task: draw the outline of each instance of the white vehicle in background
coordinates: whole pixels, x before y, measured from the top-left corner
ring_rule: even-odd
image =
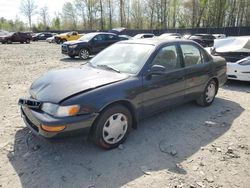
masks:
[[[226,35],[224,34],[211,34],[217,39],[227,38],[226,37]]]
[[[177,33],[165,33],[161,34],[158,38],[165,39],[178,39],[182,38],[181,34]]]
[[[229,37],[222,39],[216,39],[214,42],[214,47],[213,47],[209,49],[205,49],[209,52],[211,52],[211,55],[218,56],[220,56],[226,59],[227,63],[227,73],[228,79],[238,80],[243,81],[250,81],[250,36],[242,36],[238,37]]]
[[[227,75],[228,79],[238,80],[243,81],[250,81],[250,56],[233,63],[232,62],[228,62],[227,65]]]
[[[155,37],[155,35],[151,33],[143,33],[135,35],[132,39],[140,39],[147,38],[151,38]]]
[[[183,37],[183,39],[190,39],[188,38],[192,35],[190,34],[184,34]]]
[[[55,42],[54,36],[48,38],[47,37],[46,42],[53,43]]]

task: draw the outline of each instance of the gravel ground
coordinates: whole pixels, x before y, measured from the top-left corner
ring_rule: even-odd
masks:
[[[34,80],[50,69],[54,69],[70,67],[77,67],[83,62],[77,59],[71,60],[65,56],[61,55],[59,45],[42,42],[35,42],[31,44],[22,44],[0,45],[0,70],[1,74],[0,113],[1,117],[0,132],[0,187],[30,188],[39,187],[72,187],[76,188],[99,187],[103,188],[122,187],[181,187],[185,188],[222,187],[235,187],[250,188],[250,83],[231,81],[221,88],[213,105],[207,108],[201,108],[192,103],[182,105],[140,122],[137,130],[132,131],[127,141],[117,149],[106,151],[97,147],[82,136],[56,140],[52,142],[33,136],[25,126],[20,116],[20,111],[17,104],[18,98],[27,95],[28,88]]]

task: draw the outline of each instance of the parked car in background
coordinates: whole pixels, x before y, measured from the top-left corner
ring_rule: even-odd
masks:
[[[226,35],[224,34],[211,34],[217,39],[227,38],[226,37]]]
[[[55,43],[55,36],[53,36],[48,38],[47,37],[46,42],[52,43]]]
[[[6,35],[0,36],[0,42],[3,44],[7,43],[8,44],[12,44],[10,43],[17,42],[24,43],[24,42],[28,44],[31,41],[32,37],[30,34],[31,33],[19,32],[15,32],[13,33],[9,33]]]
[[[190,34],[184,34],[182,38],[185,39],[190,39],[188,38],[192,35]]]
[[[9,34],[9,32],[4,30],[0,30],[0,36],[4,36]]]
[[[214,43],[214,48],[213,46],[210,50],[212,55],[216,56],[220,56],[226,59],[227,63],[227,73],[228,79],[231,79],[245,81],[250,81],[250,36],[241,36],[239,37],[229,37],[222,39],[216,39]]]
[[[78,40],[81,36],[82,38],[83,34],[79,34],[78,32],[74,31],[70,32],[64,33],[56,35],[55,35],[54,39],[57,44],[63,43],[67,41]]]
[[[131,36],[127,35],[118,35],[119,40],[131,40],[133,38]]]
[[[151,33],[141,33],[143,34],[138,34],[133,37],[132,39],[138,39],[147,38],[151,38],[155,37],[155,35]]]
[[[33,36],[32,37],[33,42],[34,41],[45,40],[48,38],[53,36],[53,34],[48,32],[44,33],[46,32],[42,33],[38,33]]]
[[[178,39],[182,38],[181,34],[177,33],[165,33],[161,34],[158,38],[165,39]]]
[[[94,33],[89,33],[83,36],[78,40],[66,42],[63,43],[61,49],[62,53],[67,55],[72,58],[76,56],[80,57],[80,58],[85,60],[89,58],[90,55],[94,55],[98,53],[110,45],[120,40],[118,36],[118,35],[112,33],[98,32],[92,32]]]
[[[171,106],[195,100],[200,106],[208,106],[212,104],[220,86],[226,81],[226,63],[224,59],[218,57],[214,58],[207,53],[201,46],[192,41],[182,40],[176,40],[168,41],[160,39],[142,39],[140,40],[129,40],[120,42],[113,45],[104,50],[80,68],[76,69],[67,69],[50,71],[35,81],[31,86],[29,91],[30,97],[20,99],[22,117],[29,128],[34,134],[49,138],[65,134],[74,131],[84,130],[88,131],[90,138],[98,145],[104,148],[109,149],[114,148],[126,140],[131,128],[136,128],[137,122],[153,114],[166,110]],[[86,42],[93,38],[92,33],[85,35]]]
[[[245,58],[233,63],[234,62],[228,62],[227,65],[227,75],[228,79],[244,81],[250,81],[250,56]]]
[[[209,34],[196,34],[191,36],[190,35],[189,39],[194,41],[198,43],[204,47],[211,47],[213,46],[215,37],[213,35]]]

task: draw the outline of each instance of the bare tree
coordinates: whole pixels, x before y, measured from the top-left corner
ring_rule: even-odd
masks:
[[[49,22],[49,17],[48,8],[49,7],[45,6],[41,8],[40,11],[40,16],[42,20],[43,26],[46,28],[48,26]]]
[[[30,29],[32,26],[32,16],[36,13],[35,11],[37,7],[34,1],[35,0],[22,0],[21,2],[20,9],[21,13],[26,17],[27,17],[29,24]]]
[[[65,25],[70,29],[76,29],[77,27],[77,15],[75,10],[76,10],[72,3],[68,2],[63,5],[62,14]]]

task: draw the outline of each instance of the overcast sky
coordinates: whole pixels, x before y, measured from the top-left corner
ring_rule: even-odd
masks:
[[[7,19],[13,19],[13,20],[17,17],[25,22],[27,22],[27,21],[20,13],[20,8],[21,0],[0,0],[0,17],[3,17]],[[61,11],[62,7],[65,2],[71,2],[71,0],[34,0],[36,4],[38,7],[37,11],[39,11],[39,7],[43,7],[43,6],[47,5],[48,8],[50,13],[50,17],[53,17],[55,13]],[[38,18],[36,17],[38,16],[34,17],[33,22],[37,22]]]

